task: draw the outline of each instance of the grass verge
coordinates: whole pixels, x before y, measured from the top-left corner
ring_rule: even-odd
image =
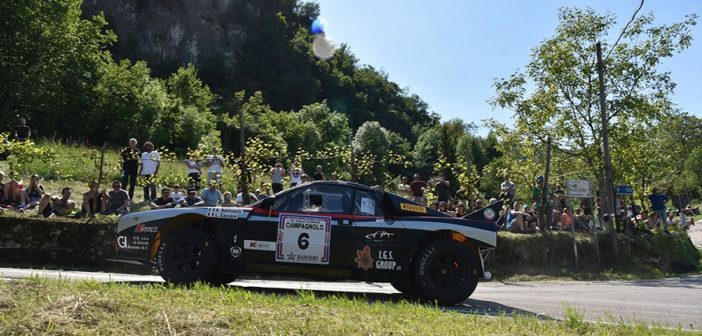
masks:
[[[494,317],[467,314],[401,300],[395,302],[358,296],[322,295],[314,292],[300,291],[295,294],[281,294],[261,292],[239,288],[218,288],[198,285],[188,288],[153,285],[134,285],[119,283],[76,282],[40,279],[0,282],[0,335],[27,334],[208,334],[302,334],[319,335],[376,334],[413,335],[420,334],[443,335],[527,334],[532,335],[660,335],[687,334],[683,331],[636,325],[587,323],[579,314],[566,314],[566,321],[540,320],[535,317],[498,315]]]

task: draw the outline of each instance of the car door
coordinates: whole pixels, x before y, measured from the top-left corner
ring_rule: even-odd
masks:
[[[353,228],[353,221],[350,212],[353,189],[347,186],[323,183],[312,183],[279,195],[268,210],[264,209],[255,212],[247,223],[245,249],[248,249],[247,263],[252,263],[264,265],[328,267],[338,267],[344,264],[350,248],[350,238]]]
[[[372,190],[358,189],[355,194],[352,211],[354,223],[353,244],[351,257],[346,261],[359,277],[368,278],[370,274],[388,277],[392,277],[394,272],[403,271],[403,261],[408,259],[407,252],[401,244],[404,231],[401,222],[389,217],[383,206],[379,193]]]

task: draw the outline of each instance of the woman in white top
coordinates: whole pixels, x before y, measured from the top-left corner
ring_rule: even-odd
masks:
[[[155,181],[160,167],[160,154],[154,149],[154,145],[150,142],[146,142],[144,145],[144,150],[141,155],[140,174],[144,180],[144,197],[145,201],[151,201],[157,198]]]
[[[200,190],[201,173],[201,169],[202,165],[199,161],[192,159],[189,153],[187,153],[184,162],[186,166],[188,178],[188,186],[196,190]]]
[[[290,180],[290,187],[293,187],[302,182],[302,176],[304,173],[304,171],[301,166],[299,160],[296,159],[291,166],[289,170]]]

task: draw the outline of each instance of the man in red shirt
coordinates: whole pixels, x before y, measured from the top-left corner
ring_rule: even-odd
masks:
[[[424,188],[428,186],[427,182],[420,179],[420,175],[415,173],[413,180],[410,184],[409,189],[410,187],[410,192],[412,196],[412,200],[416,202],[421,204],[425,204],[424,192]]]

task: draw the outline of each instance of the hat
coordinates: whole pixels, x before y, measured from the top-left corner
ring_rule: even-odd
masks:
[[[522,207],[525,209],[530,209],[530,206],[527,204]]]

